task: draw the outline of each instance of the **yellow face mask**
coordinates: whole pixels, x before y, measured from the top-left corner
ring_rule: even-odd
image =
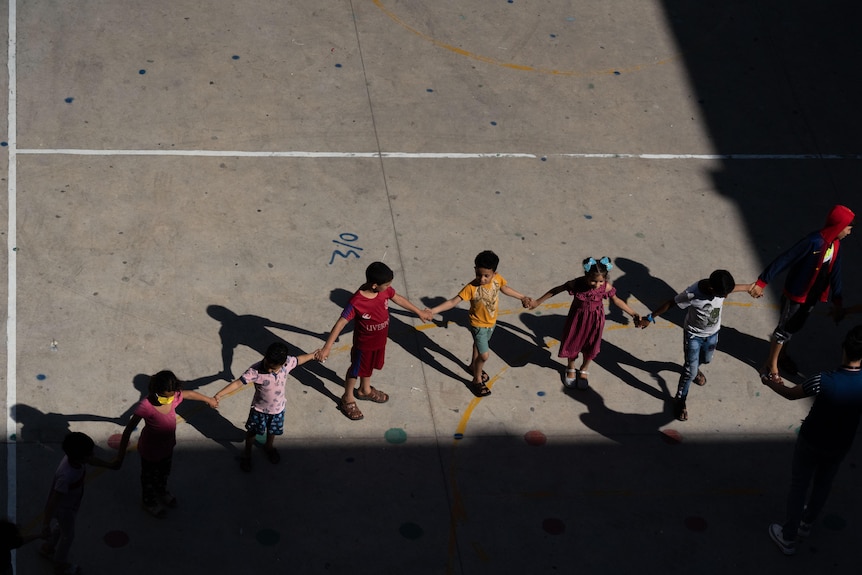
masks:
[[[156,397],[159,404],[162,405],[168,405],[172,403],[175,399],[175,395],[171,395],[170,397],[166,397],[159,395],[156,396]]]

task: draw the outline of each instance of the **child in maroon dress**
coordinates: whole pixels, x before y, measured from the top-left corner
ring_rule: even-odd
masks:
[[[574,296],[567,318],[559,350],[558,356],[567,359],[567,367],[563,382],[567,388],[577,387],[585,390],[588,386],[588,368],[593,359],[598,355],[605,321],[604,300],[609,299],[617,306],[631,316],[636,326],[641,318],[626,303],[616,295],[616,290],[608,279],[608,273],[613,266],[608,257],[603,257],[598,261],[593,258],[586,258],[583,262],[584,275],[566,282],[553,288],[531,303],[532,310],[546,300],[564,291]],[[580,369],[575,369],[575,361],[580,353],[583,357]]]

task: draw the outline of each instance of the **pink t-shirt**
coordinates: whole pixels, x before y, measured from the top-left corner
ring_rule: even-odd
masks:
[[[73,511],[78,511],[83,494],[86,472],[86,465],[83,464],[78,468],[73,467],[69,462],[68,457],[64,457],[56,470],[52,485],[52,490],[62,494],[57,503],[57,509]]]
[[[277,372],[272,374],[260,371],[263,367],[263,361],[258,362],[251,366],[240,378],[244,384],[253,383],[255,387],[255,392],[251,406],[256,411],[274,416],[284,411],[286,405],[285,388],[287,374],[299,364],[295,357],[288,356],[286,362]]]
[[[151,461],[158,461],[171,457],[176,441],[176,407],[183,401],[182,392],[178,390],[175,394],[175,399],[170,405],[168,413],[162,413],[145,397],[136,408],[134,413],[142,418],[145,423],[138,442],[138,450],[142,458]]]
[[[385,348],[387,339],[390,320],[388,308],[389,301],[396,293],[392,286],[379,293],[372,300],[364,296],[358,291],[353,295],[350,301],[343,311],[341,317],[348,320],[355,319],[354,328],[354,347],[366,351],[373,351]]]

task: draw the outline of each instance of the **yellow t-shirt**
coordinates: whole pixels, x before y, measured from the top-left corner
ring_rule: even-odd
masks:
[[[495,274],[489,283],[484,286],[477,286],[472,283],[466,285],[458,294],[461,299],[470,303],[469,319],[472,326],[477,327],[495,327],[499,304],[499,297],[500,289],[508,283],[500,274]]]

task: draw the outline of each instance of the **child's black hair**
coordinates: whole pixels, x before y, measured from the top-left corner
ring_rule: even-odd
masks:
[[[850,330],[847,334],[843,343],[843,349],[848,361],[858,361],[862,360],[862,325],[858,325]]]
[[[273,342],[267,349],[264,358],[265,363],[272,367],[284,365],[287,359],[289,350],[285,344],[281,342]]]
[[[496,271],[499,264],[499,257],[492,251],[486,250],[479,253],[474,260],[474,266],[477,268],[490,269],[488,270]]]
[[[382,262],[372,262],[366,269],[366,283],[371,284],[382,285],[391,282],[394,278],[394,273],[387,265]]]
[[[81,461],[85,460],[93,454],[95,444],[92,438],[85,434],[80,432],[70,432],[64,439],[62,445],[63,451],[70,460]]]
[[[735,280],[729,271],[721,269],[712,272],[709,277],[709,284],[710,286],[718,297],[725,297],[732,292],[735,286]]]
[[[613,267],[610,263],[610,257],[604,256],[598,260],[591,257],[585,258],[582,263],[586,276],[596,274],[607,278],[610,268]]]
[[[148,392],[151,399],[158,395],[166,396],[166,394],[178,391],[182,389],[182,383],[171,370],[163,370],[150,377],[148,388]]]

